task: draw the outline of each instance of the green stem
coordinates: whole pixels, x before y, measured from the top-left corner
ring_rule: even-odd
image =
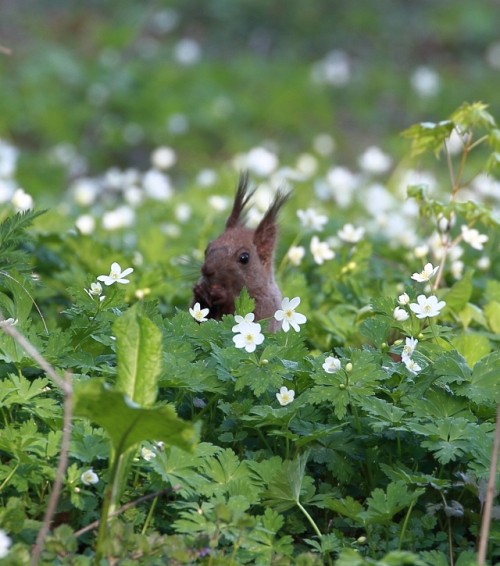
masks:
[[[20,462],[18,461],[13,469],[4,480],[0,486],[0,492],[2,491],[4,487],[8,484],[10,480],[15,474],[20,465]]]
[[[149,527],[154,511],[158,501],[158,496],[156,496],[153,501],[150,507],[150,509],[147,516],[141,532],[144,535]]]
[[[296,503],[299,508],[305,516],[311,525],[313,529],[319,538],[321,539],[323,535],[319,529],[311,516],[303,506],[300,502],[301,501],[297,500]]]
[[[400,537],[399,539],[398,550],[401,550],[402,548],[403,543],[406,531],[412,511],[416,501],[412,501],[410,505],[407,513],[405,517],[403,525],[401,531]]]

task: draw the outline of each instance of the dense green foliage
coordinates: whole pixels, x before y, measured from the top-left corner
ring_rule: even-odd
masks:
[[[14,50],[0,59],[5,78],[0,116],[0,497],[0,564],[28,564],[35,548],[42,564],[296,564],[458,566],[475,565],[500,392],[500,207],[498,106],[462,100],[495,100],[495,26],[489,1],[472,9],[468,2],[412,4],[395,2],[388,17],[377,8],[325,3],[212,1],[143,5],[130,2],[100,6],[48,3],[41,28],[37,8],[22,17],[14,4],[8,8],[14,26],[0,43]],[[196,323],[188,308],[206,244],[222,231],[238,175],[244,167],[259,187],[248,221],[259,219],[277,188],[287,184],[293,192],[281,216],[275,273],[284,297],[301,297],[297,310],[308,318],[298,329],[267,334],[253,352],[235,346],[234,316]],[[491,565],[500,561],[500,525],[492,522],[486,556]],[[55,480],[63,481],[51,526],[44,520]],[[240,316],[253,312],[253,301],[244,291],[236,307]],[[409,73],[424,68],[422,84]],[[24,335],[44,360],[21,342]],[[499,519],[500,507],[495,498],[492,517]],[[71,430],[63,424],[71,411]],[[332,21],[339,39],[331,40]]]

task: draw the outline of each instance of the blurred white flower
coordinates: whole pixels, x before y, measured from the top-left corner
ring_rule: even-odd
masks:
[[[418,363],[410,358],[406,357],[401,359],[402,360],[409,372],[415,375],[419,372],[420,372],[422,368],[421,367]]]
[[[449,136],[446,141],[446,147],[448,151],[451,155],[455,155],[461,152],[464,146],[462,137],[456,128],[454,128]]]
[[[404,306],[408,304],[409,304],[410,300],[409,296],[406,292],[400,295],[399,294],[398,301],[399,305]]]
[[[361,203],[364,207],[372,216],[376,216],[389,210],[396,207],[398,204],[395,198],[383,184],[375,183],[368,186],[360,195]]]
[[[409,305],[411,310],[416,314],[416,317],[420,319],[434,317],[439,315],[441,310],[446,306],[446,301],[438,301],[437,297],[433,295],[427,297],[422,294],[417,297],[417,303],[412,303]]]
[[[85,214],[78,217],[75,222],[75,225],[81,234],[88,235],[95,231],[96,222],[94,216],[87,214]]]
[[[94,282],[90,284],[90,289],[85,291],[90,295],[88,296],[100,296],[102,293],[102,287],[100,283],[98,282]]]
[[[18,188],[14,193],[11,198],[11,202],[15,209],[20,212],[28,210],[33,208],[34,204],[33,198],[21,188]]]
[[[81,474],[80,478],[82,482],[82,483],[88,486],[95,484],[99,482],[99,478],[97,474],[91,469],[88,469]]]
[[[472,189],[477,192],[484,197],[489,198],[496,199],[500,199],[500,181],[490,175],[485,173],[481,173],[474,178],[471,184]]]
[[[147,195],[154,200],[164,201],[169,199],[173,195],[173,191],[170,179],[167,175],[155,169],[149,169],[144,175],[142,179],[142,184]]]
[[[340,239],[348,243],[358,243],[363,237],[366,230],[362,227],[356,228],[350,223],[346,223],[337,233]]]
[[[465,265],[463,261],[459,260],[456,260],[451,263],[450,269],[453,277],[458,280],[462,278],[463,272]]]
[[[156,453],[152,450],[146,447],[142,447],[141,450],[141,456],[144,460],[149,462],[150,461],[156,458]]]
[[[247,168],[252,172],[263,177],[270,175],[278,166],[278,158],[274,153],[263,147],[254,147],[246,155],[244,159],[246,168]]]
[[[203,309],[202,310],[199,302],[197,302],[193,305],[192,309],[190,306],[189,311],[190,315],[199,323],[207,321],[207,316],[209,313],[209,309],[207,308]]]
[[[293,265],[298,266],[300,265],[305,254],[305,248],[302,246],[291,246],[287,253],[287,256],[289,260]]]
[[[276,397],[281,406],[285,406],[293,402],[295,394],[295,392],[292,388],[290,391],[287,387],[283,386],[277,394],[276,392]]]
[[[129,205],[122,205],[113,210],[105,212],[102,217],[102,225],[105,230],[113,231],[133,225],[135,218],[134,210]]]
[[[489,257],[488,256],[484,256],[480,258],[479,258],[477,262],[477,267],[482,270],[484,271],[488,270],[491,266],[491,261]]]
[[[435,274],[439,270],[439,266],[434,267],[431,263],[427,263],[424,267],[423,271],[419,273],[415,273],[410,277],[414,280],[418,282],[426,282],[430,280]]]
[[[217,195],[212,195],[214,196],[209,197],[208,202],[213,209],[218,212],[223,212],[229,208],[230,204],[230,200],[226,197],[221,196]]]
[[[237,334],[232,338],[236,348],[244,348],[249,353],[254,352],[257,345],[261,345],[264,340],[264,336],[261,332],[261,326],[259,323],[249,322],[240,322],[232,328],[234,333],[236,328]]]
[[[0,203],[4,203],[10,201],[14,192],[16,188],[16,184],[11,180],[7,180],[0,177]]]
[[[334,86],[343,86],[349,82],[351,77],[351,67],[349,59],[345,52],[338,50],[334,50],[327,54],[324,58],[313,65],[311,73],[312,79],[315,82],[321,84],[328,84]]]
[[[160,170],[164,170],[168,169],[174,165],[177,160],[177,156],[175,151],[170,147],[164,146],[160,146],[153,151],[151,155],[151,163],[154,168]]]
[[[401,322],[405,321],[409,318],[409,314],[402,308],[400,307],[396,307],[393,311],[393,316],[396,321]]]
[[[132,268],[128,268],[122,271],[120,266],[117,262],[113,262],[111,266],[110,275],[101,275],[97,277],[97,280],[102,282],[107,286],[114,284],[114,283],[127,284],[131,281],[124,278],[135,270]]]
[[[389,170],[392,164],[392,160],[390,156],[386,154],[377,146],[371,146],[365,150],[358,160],[358,164],[363,171],[376,175],[385,173]]]
[[[341,363],[340,359],[337,358],[332,356],[328,356],[325,360],[325,361],[322,365],[322,367],[326,373],[334,373],[340,370],[341,368]]]
[[[303,228],[307,230],[316,231],[322,231],[325,225],[328,221],[328,217],[324,215],[318,214],[314,209],[310,208],[305,210],[297,209],[297,215],[300,221]]]
[[[175,113],[168,117],[166,126],[168,131],[172,134],[178,135],[186,133],[189,129],[189,122],[188,118],[185,114],[179,113]]]
[[[177,42],[174,48],[174,56],[177,62],[182,65],[189,66],[197,63],[201,58],[202,53],[200,45],[195,40],[188,38],[183,38]]]
[[[421,259],[427,256],[429,252],[429,246],[425,244],[421,244],[423,245],[416,246],[413,251],[415,258],[420,259]]]
[[[10,546],[12,545],[12,541],[11,539],[3,529],[0,529],[0,559],[4,558],[8,555]]]
[[[335,257],[335,253],[329,246],[327,242],[321,242],[317,236],[313,236],[311,240],[310,247],[311,252],[313,255],[315,263],[319,265],[323,264],[327,260],[333,259]]]
[[[179,222],[184,223],[188,221],[190,219],[192,212],[191,206],[185,203],[181,203],[176,206],[175,210],[175,214],[176,218]]]
[[[313,147],[316,152],[321,155],[326,157],[334,152],[335,148],[335,142],[330,134],[322,133],[324,134],[319,134],[314,138],[313,143]]]
[[[429,98],[437,95],[440,89],[440,78],[438,73],[429,67],[421,66],[414,71],[411,76],[411,84],[416,93],[420,96],[425,98]]]
[[[405,342],[402,353],[402,359],[411,358],[418,344],[418,340],[413,338],[414,337],[406,337]]]
[[[210,169],[202,169],[198,174],[196,178],[196,183],[203,187],[209,187],[215,184],[217,180],[217,174],[214,170]]]
[[[299,173],[300,173],[308,178],[315,174],[318,168],[318,162],[317,158],[313,155],[308,153],[303,153],[297,158],[296,167]]]
[[[296,297],[292,299],[285,297],[282,301],[281,308],[275,312],[274,317],[277,321],[282,321],[282,328],[284,332],[288,332],[291,326],[296,332],[300,331],[299,325],[304,324],[307,320],[306,316],[295,311],[300,303],[300,298]]]
[[[8,143],[0,139],[0,177],[4,178],[8,178],[13,177],[16,170],[16,166],[19,152],[15,147]]]
[[[477,250],[483,250],[483,246],[488,240],[488,236],[480,234],[477,229],[471,228],[465,225],[461,225],[461,229],[463,240],[467,243],[473,248]]]
[[[331,189],[332,196],[340,207],[345,208],[351,204],[353,194],[359,183],[359,177],[346,168],[339,166],[329,169],[326,175],[326,179]]]
[[[81,206],[89,206],[94,203],[98,195],[100,189],[100,185],[95,179],[87,178],[79,178],[71,185],[70,190],[73,194],[76,203]]]

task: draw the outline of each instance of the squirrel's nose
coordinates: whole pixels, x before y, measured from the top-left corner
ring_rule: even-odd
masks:
[[[201,271],[203,276],[204,276],[207,278],[213,277],[214,273],[215,275],[215,270],[210,266],[205,263],[202,267]]]

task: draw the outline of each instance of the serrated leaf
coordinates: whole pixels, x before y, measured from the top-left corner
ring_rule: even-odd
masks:
[[[329,509],[349,518],[360,521],[359,515],[364,509],[361,503],[350,496],[340,499],[336,499],[328,498],[325,502],[325,506]]]
[[[368,524],[389,522],[395,514],[416,501],[425,491],[424,489],[418,489],[412,492],[408,488],[404,482],[399,481],[389,483],[385,492],[379,488],[374,489],[367,501],[368,506],[366,511],[360,513],[359,516]]]
[[[470,367],[473,367],[477,361],[491,352],[491,344],[487,337],[483,335],[475,333],[471,333],[467,334],[463,333],[453,338],[451,342],[456,349],[465,359]]]
[[[500,301],[490,301],[484,308],[484,314],[486,318],[489,327],[495,334],[500,334]]]
[[[472,401],[478,404],[486,404],[490,406],[500,402],[500,350],[493,352],[476,363],[469,378],[457,387],[457,393],[465,396]]]
[[[158,388],[158,379],[161,371],[162,357],[162,336],[160,331],[152,321],[138,312],[138,307],[134,306],[126,311],[122,316],[117,319],[113,326],[113,331],[116,338],[117,370],[117,378],[116,387],[130,399],[142,407],[147,407],[153,405],[156,399]]]
[[[103,427],[110,436],[114,448],[119,455],[142,441],[161,441],[168,445],[173,445],[186,450],[192,450],[196,440],[197,434],[193,425],[180,419],[173,408],[169,406],[165,406],[153,408],[142,408],[135,404],[120,391],[113,390],[99,378],[79,383],[75,387],[75,396],[74,415],[84,417]]]
[[[450,135],[454,127],[453,121],[443,121],[438,123],[427,122],[413,125],[402,133],[403,136],[412,140],[411,151],[412,156],[417,156],[430,150],[437,155],[442,149],[445,141]]]

